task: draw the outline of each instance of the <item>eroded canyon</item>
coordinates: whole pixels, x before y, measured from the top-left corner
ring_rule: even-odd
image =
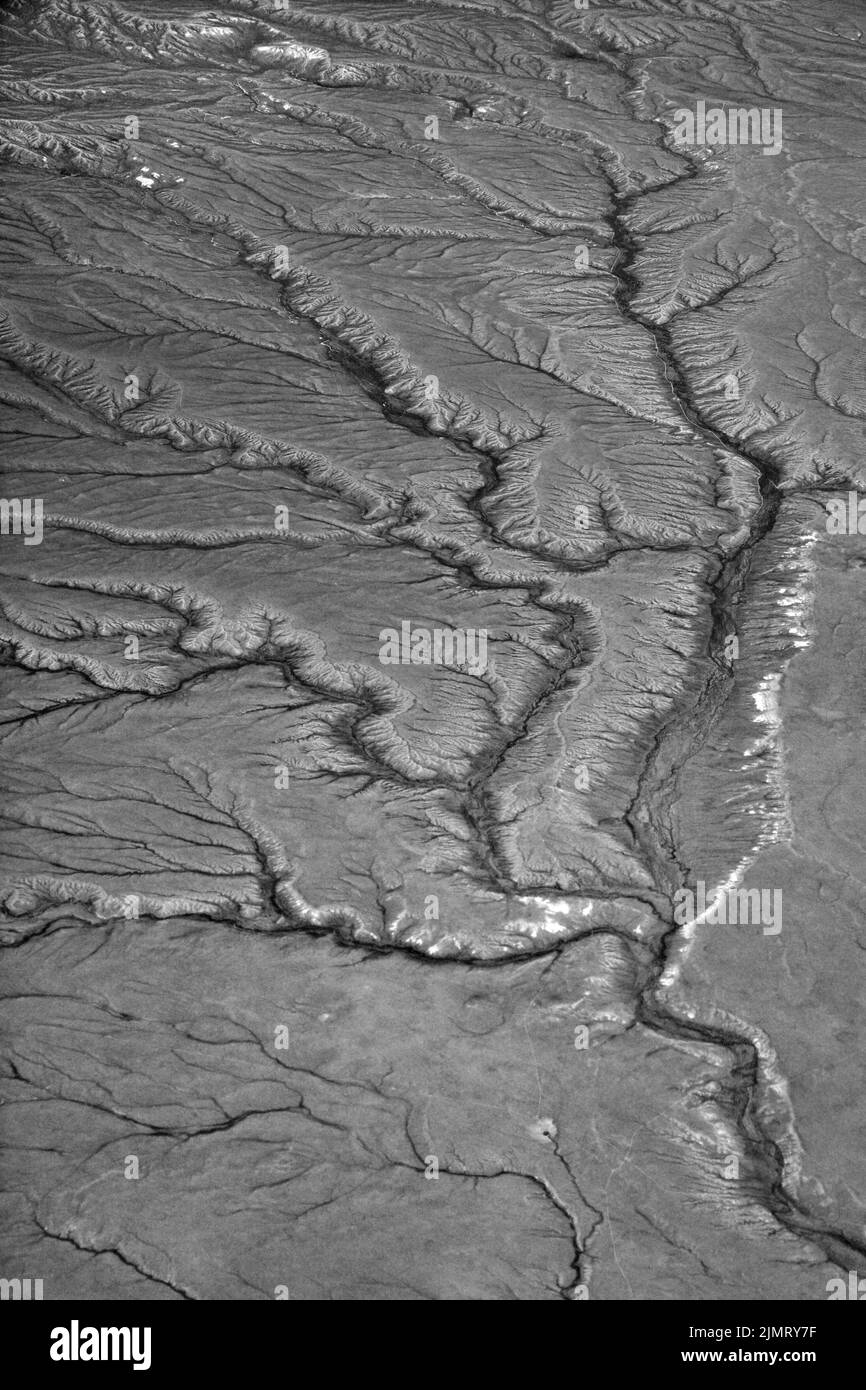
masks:
[[[0,398],[5,432],[2,753],[6,788],[2,901],[5,1171],[3,1273],[44,1277],[46,1298],[376,1300],[826,1300],[828,1281],[866,1267],[863,1143],[863,604],[866,576],[864,300],[864,8],[851,0],[633,0],[584,6],[561,0],[137,5],[52,0],[8,5],[2,28],[3,253]]]

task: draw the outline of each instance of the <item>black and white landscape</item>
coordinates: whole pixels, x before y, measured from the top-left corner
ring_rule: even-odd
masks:
[[[0,917],[4,1033],[2,1276],[41,1278],[46,1300],[822,1300],[849,1297],[866,1271],[864,1142],[866,490],[866,8],[860,0],[234,0],[202,9],[184,1],[12,0],[1,19],[0,130],[4,189],[0,337],[4,833]]]

